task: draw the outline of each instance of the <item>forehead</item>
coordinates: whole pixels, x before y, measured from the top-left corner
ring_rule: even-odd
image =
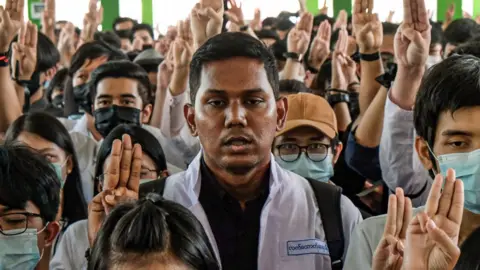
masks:
[[[137,36],[150,36],[150,34],[147,30],[143,29],[142,29],[135,31],[134,35]]]
[[[446,131],[449,130],[464,131],[475,135],[480,137],[480,126],[478,122],[480,118],[480,106],[475,107],[463,108],[456,111],[452,114],[451,111],[445,111],[440,114],[437,126],[437,134],[441,134]]]
[[[131,95],[138,96],[138,90],[139,84],[136,80],[128,78],[103,78],[97,85],[96,94],[97,98],[100,95],[107,95],[114,96],[127,94]]]
[[[40,214],[40,210],[34,203],[28,200],[24,208],[25,209],[8,209],[10,208],[9,206],[0,204],[0,214],[6,212],[14,212],[16,210],[26,211],[27,212],[36,214]],[[13,210],[15,210],[14,211],[10,211]]]
[[[261,61],[254,59],[243,57],[235,57],[229,59],[211,62],[203,66],[201,74],[201,81],[197,96],[201,96],[206,90],[212,89],[225,91],[229,95],[240,95],[243,91],[253,89],[261,89],[265,92],[273,96],[273,90],[268,80],[267,74]]]
[[[59,151],[63,151],[62,150],[59,146],[54,143],[47,140],[36,134],[35,134],[28,132],[21,132],[17,139],[17,141],[21,142],[34,149],[39,151],[45,149],[51,149]]]
[[[285,133],[279,136],[278,135],[278,140],[282,141],[283,140],[307,140],[316,139],[314,140],[323,139],[328,140],[328,138],[320,131],[310,126],[300,126]]]

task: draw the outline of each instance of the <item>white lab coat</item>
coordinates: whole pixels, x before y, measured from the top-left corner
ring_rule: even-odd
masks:
[[[280,167],[274,160],[272,155],[270,170],[270,192],[261,214],[259,244],[258,269],[267,270],[301,270],[319,269],[326,270],[331,269],[331,264],[317,201],[308,181],[301,177]],[[216,258],[220,261],[218,248],[206,215],[198,199],[199,197],[201,181],[199,172],[201,152],[190,165],[186,171],[169,177],[164,190],[164,197],[180,204],[187,208],[196,216],[203,226],[215,252]],[[345,237],[345,253],[348,246],[348,242],[355,225],[362,220],[359,210],[346,197],[342,196],[341,203],[343,226]]]

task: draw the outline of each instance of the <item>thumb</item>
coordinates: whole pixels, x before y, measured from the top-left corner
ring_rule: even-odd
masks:
[[[212,8],[210,7],[206,7],[204,13],[205,11],[205,15],[211,19],[217,20],[221,20],[222,19],[221,15]],[[223,15],[223,12],[222,13]]]
[[[420,32],[417,31],[412,28],[406,28],[402,30],[402,32],[405,37],[416,45],[421,47],[423,42],[423,39]]]
[[[437,227],[437,226],[431,218],[427,223],[427,231],[429,236],[444,253],[446,255],[450,258],[456,261],[460,255],[460,250],[457,245],[456,241],[452,240],[444,231]]]

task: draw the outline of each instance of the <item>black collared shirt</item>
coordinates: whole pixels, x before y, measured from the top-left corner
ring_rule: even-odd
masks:
[[[223,188],[217,181],[215,177],[202,158],[200,168],[202,182],[200,191],[199,200],[206,214],[220,253],[221,262],[223,270],[240,269],[256,270],[257,268],[261,212],[269,194],[269,173],[266,173],[261,187],[262,191],[258,197],[246,203],[246,208],[242,210],[240,203],[230,195]]]

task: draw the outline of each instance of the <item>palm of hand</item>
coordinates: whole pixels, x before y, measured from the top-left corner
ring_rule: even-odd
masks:
[[[353,27],[356,34],[358,34],[367,23],[370,22],[369,17],[370,19],[370,15],[366,13],[354,13],[353,16],[352,20],[353,22]]]
[[[201,0],[200,3],[202,6],[203,7],[210,7],[214,10],[218,10],[223,7],[223,0]]]
[[[425,62],[428,55],[430,40],[430,32],[425,30],[422,34],[422,39],[420,43],[416,44],[405,37],[401,37],[402,33],[397,33],[394,44],[395,48],[395,52],[398,63],[404,66],[416,66],[421,65]]]

